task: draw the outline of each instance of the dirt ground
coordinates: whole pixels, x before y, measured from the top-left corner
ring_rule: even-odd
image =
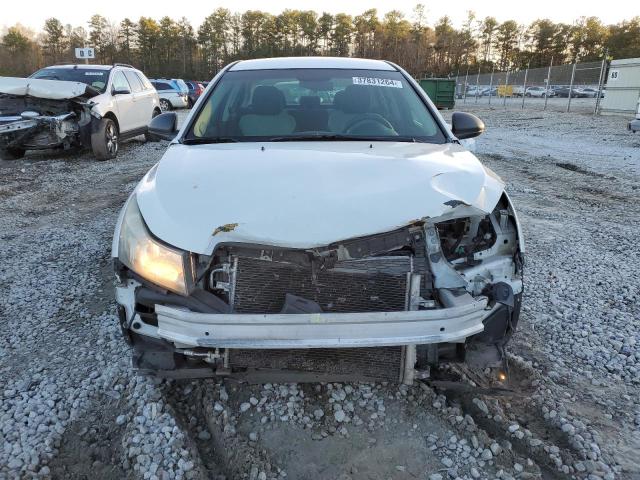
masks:
[[[511,376],[507,392],[479,388],[489,386],[488,374],[457,367],[433,373],[433,378],[457,380],[456,389],[423,381],[411,387],[384,384],[243,385],[228,381],[160,382],[135,376],[130,370],[129,351],[120,336],[115,313],[110,255],[113,227],[120,208],[141,176],[161,157],[166,145],[136,139],[123,145],[117,160],[96,163],[89,153],[74,155],[47,152],[27,155],[22,161],[0,162],[0,451],[0,478],[88,478],[347,479],[538,478],[640,479],[640,336],[639,275],[640,136],[625,131],[625,118],[464,105],[486,122],[487,130],[477,141],[477,156],[504,179],[523,226],[527,246],[525,290],[521,323],[509,347]]]

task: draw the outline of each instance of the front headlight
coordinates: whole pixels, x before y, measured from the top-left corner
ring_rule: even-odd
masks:
[[[135,196],[129,203],[123,217],[119,238],[118,257],[121,262],[146,280],[179,294],[188,295],[193,283],[190,265],[190,255],[186,252],[161,243],[153,238],[147,228],[142,217]]]

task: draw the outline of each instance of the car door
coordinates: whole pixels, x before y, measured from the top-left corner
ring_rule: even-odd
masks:
[[[136,128],[135,109],[135,102],[131,87],[126,78],[123,71],[118,69],[113,72],[112,77],[112,85],[111,90],[116,108],[120,132],[126,132]]]
[[[142,97],[145,104],[145,108],[147,111],[147,116],[145,120],[145,126],[147,126],[153,116],[154,109],[159,108],[156,90],[142,72],[138,71],[134,71],[136,75],[140,81],[143,87],[143,93]]]
[[[146,93],[144,91],[144,86],[133,70],[124,70],[125,76],[132,88],[132,93],[135,105],[132,114],[135,122],[134,129],[142,128],[147,126],[150,119],[152,110],[148,101]]]

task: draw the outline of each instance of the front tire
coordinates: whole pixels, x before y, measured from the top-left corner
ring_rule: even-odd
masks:
[[[170,102],[166,99],[160,99],[160,107],[162,112],[164,112],[172,110],[172,106]]]
[[[114,121],[108,118],[102,118],[96,132],[91,135],[91,140],[92,150],[97,160],[101,161],[115,158],[119,149],[118,136],[118,129]]]
[[[15,160],[20,159],[24,157],[26,151],[24,149],[11,147],[4,149],[0,149],[0,159],[5,160]]]

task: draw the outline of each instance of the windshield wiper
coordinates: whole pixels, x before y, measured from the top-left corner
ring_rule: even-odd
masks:
[[[302,141],[329,141],[347,139],[343,137],[345,136],[334,134],[307,134],[303,135],[300,135],[273,137],[265,139],[265,141],[272,142]]]
[[[307,141],[376,141],[399,142],[408,142],[415,143],[424,141],[408,136],[364,136],[337,134],[319,134],[315,135],[308,135],[272,137],[264,141],[273,142],[284,142]]]
[[[188,145],[210,144],[227,143],[236,143],[241,141],[237,138],[231,137],[200,137],[196,138],[183,139],[182,143]]]

